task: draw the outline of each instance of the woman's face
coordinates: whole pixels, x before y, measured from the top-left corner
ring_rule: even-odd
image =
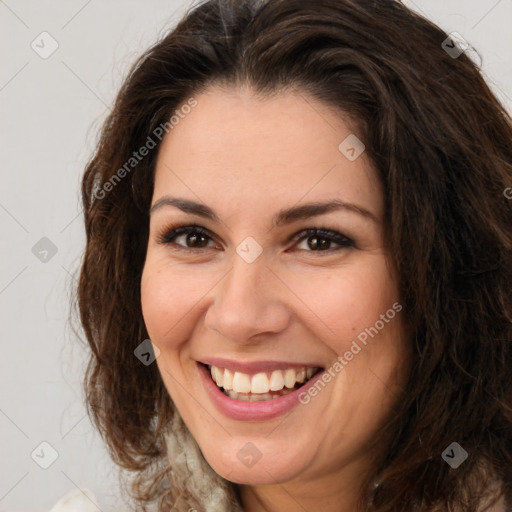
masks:
[[[147,251],[141,286],[143,313],[149,336],[161,353],[156,361],[167,390],[210,465],[222,476],[237,483],[258,484],[321,482],[347,474],[362,474],[376,455],[367,448],[392,410],[407,373],[407,345],[396,278],[383,242],[383,191],[371,164],[348,124],[332,109],[306,95],[286,91],[267,99],[258,98],[248,89],[213,88],[195,97],[197,104],[166,136],[158,154]],[[171,232],[175,227],[200,226],[199,230]],[[211,371],[225,391],[213,382]]]

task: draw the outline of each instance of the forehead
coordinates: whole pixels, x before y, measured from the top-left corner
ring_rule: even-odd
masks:
[[[287,91],[263,99],[249,89],[215,87],[195,96],[197,103],[165,136],[157,158],[154,198],[170,193],[199,198],[206,202],[249,208],[263,203],[267,206],[297,203],[301,200],[316,201],[336,198],[358,202],[378,216],[382,215],[382,190],[374,168],[364,152],[352,162],[346,155],[339,147],[347,138],[350,143],[356,135],[348,118],[333,108],[305,94]]]

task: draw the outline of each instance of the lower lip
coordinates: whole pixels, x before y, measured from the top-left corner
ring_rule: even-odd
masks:
[[[223,393],[219,387],[214,383],[207,368],[201,364],[198,363],[199,370],[203,381],[208,393],[216,407],[225,415],[233,419],[243,421],[262,421],[271,419],[284,414],[300,403],[298,399],[299,395],[305,392],[307,393],[308,389],[313,386],[317,379],[321,377],[323,371],[319,372],[304,385],[292,392],[275,399],[271,399],[266,401],[252,402],[241,401],[233,399]]]

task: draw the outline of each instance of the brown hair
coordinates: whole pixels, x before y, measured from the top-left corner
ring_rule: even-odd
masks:
[[[248,85],[263,96],[292,87],[346,113],[358,122],[359,134],[384,186],[386,206],[386,238],[398,274],[403,307],[412,333],[413,361],[404,396],[383,432],[394,432],[383,461],[374,468],[378,487],[367,486],[363,493],[364,511],[478,511],[498,487],[512,504],[512,203],[503,192],[512,185],[512,121],[487,86],[474,63],[464,53],[455,59],[441,46],[448,34],[393,0],[210,0],[193,8],[173,31],[147,51],[132,68],[104,125],[97,149],[84,174],[82,188],[87,243],[78,288],[80,319],[92,351],[85,381],[88,407],[117,464],[135,472],[132,491],[142,508],[153,500],[175,504],[178,491],[165,485],[173,465],[156,471],[156,462],[166,459],[165,433],[176,412],[155,365],[143,366],[133,351],[147,336],[141,311],[140,284],[148,236],[149,211],[158,146],[114,182],[113,177],[148,139],[183,102],[213,84]],[[443,461],[440,453],[455,440],[470,454],[456,471]]]

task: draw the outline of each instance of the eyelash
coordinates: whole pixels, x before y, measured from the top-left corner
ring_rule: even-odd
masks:
[[[354,242],[344,235],[338,232],[322,228],[310,228],[301,231],[292,236],[290,240],[296,243],[314,236],[325,239],[340,246],[334,249],[330,248],[325,250],[308,250],[305,252],[330,253],[333,251],[349,248],[355,248]],[[198,234],[214,240],[209,230],[197,225],[181,225],[164,229],[157,237],[158,244],[167,245],[174,244],[178,250],[189,251],[195,251],[212,248],[210,247],[189,247],[175,243],[173,240],[180,235]]]

